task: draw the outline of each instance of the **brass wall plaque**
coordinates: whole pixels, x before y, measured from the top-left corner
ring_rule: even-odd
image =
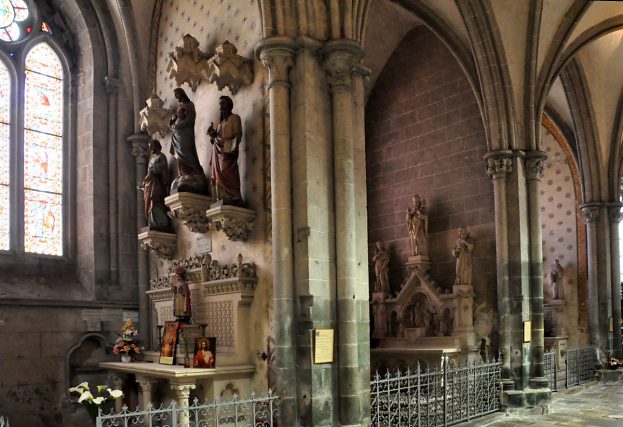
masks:
[[[334,329],[314,329],[313,334],[314,364],[334,363]]]

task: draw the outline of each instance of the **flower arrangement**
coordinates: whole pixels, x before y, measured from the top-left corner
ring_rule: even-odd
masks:
[[[124,393],[120,390],[113,390],[106,385],[98,385],[94,391],[92,392],[87,381],[82,383],[74,387],[68,389],[69,393],[79,394],[78,404],[79,402],[84,406],[95,423],[98,413],[98,409],[107,401],[122,397]],[[96,393],[97,397],[92,394]]]
[[[135,328],[132,320],[130,319],[125,322],[121,330],[121,334],[116,340],[113,346],[113,353],[118,354],[132,355],[140,353],[141,349],[138,342],[135,338],[138,334],[138,332]]]

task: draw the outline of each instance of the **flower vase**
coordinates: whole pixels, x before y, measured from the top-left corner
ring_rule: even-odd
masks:
[[[132,361],[132,356],[128,354],[121,354],[121,362],[124,363],[131,363]]]

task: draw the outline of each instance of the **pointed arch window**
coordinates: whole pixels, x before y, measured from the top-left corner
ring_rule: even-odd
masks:
[[[65,175],[67,154],[65,144],[66,81],[64,67],[57,49],[53,47],[50,27],[38,18],[33,4],[18,0],[0,0],[0,81],[0,251],[7,251],[18,254],[32,254],[54,256],[66,255],[65,233],[66,189]]]

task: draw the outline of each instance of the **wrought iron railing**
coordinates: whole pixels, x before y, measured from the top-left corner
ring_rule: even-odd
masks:
[[[453,366],[445,358],[439,369],[428,369],[422,370],[418,364],[415,371],[388,373],[382,376],[377,373],[371,381],[371,414],[372,426],[394,426],[401,427],[414,426],[425,427],[448,426],[482,416],[500,410],[500,362]]]
[[[585,347],[568,349],[566,353],[566,387],[582,384],[582,383],[593,380],[595,375],[596,357],[596,352],[594,347]]]
[[[180,426],[197,427],[270,427],[277,425],[276,420],[279,415],[278,404],[280,399],[269,390],[266,396],[257,396],[252,392],[249,399],[239,399],[235,394],[231,401],[216,401],[212,403],[200,404],[196,397],[188,407],[178,405],[174,400],[167,406],[154,407],[150,403],[145,409],[138,408],[134,411],[130,411],[125,405],[119,413],[112,411],[107,414],[100,412],[96,420],[96,427],[111,427],[115,426],[134,427],[143,426],[176,427]]]
[[[544,352],[544,363],[545,377],[547,378],[549,387],[552,391],[557,391],[558,375],[558,368],[556,364],[556,354],[553,352]]]

